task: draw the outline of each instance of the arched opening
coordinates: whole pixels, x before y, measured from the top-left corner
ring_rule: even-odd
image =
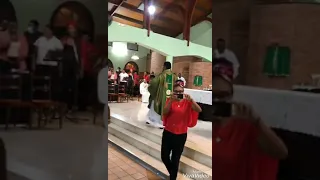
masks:
[[[130,61],[127,63],[126,64],[124,68],[126,70],[130,72],[134,72],[135,71],[139,72],[139,68],[137,64],[135,62],[131,61]]]
[[[108,58],[107,65],[109,67],[114,68],[114,66],[111,60],[109,59]]]
[[[3,0],[1,1],[0,2],[0,22],[4,22],[2,21],[7,20],[9,22],[17,22],[16,14],[15,9],[11,2],[9,1],[11,0]]]
[[[78,2],[72,1],[61,4],[56,10],[55,10],[51,18],[51,25],[53,26],[55,34],[58,37],[62,37],[66,35],[67,31],[67,25],[71,22],[75,22],[79,28],[80,32],[84,32],[88,33],[93,39],[94,33],[94,21],[91,12],[82,4]]]

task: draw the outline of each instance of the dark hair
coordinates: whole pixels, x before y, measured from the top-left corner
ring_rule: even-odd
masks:
[[[221,38],[220,38],[216,41],[219,42],[225,42],[225,39]]]
[[[155,75],[150,75],[150,79],[155,78]]]
[[[171,69],[171,63],[167,61],[165,62],[164,63],[164,67],[167,69]]]
[[[36,20],[34,19],[29,22],[30,23],[34,24],[35,27],[39,27],[39,22]]]

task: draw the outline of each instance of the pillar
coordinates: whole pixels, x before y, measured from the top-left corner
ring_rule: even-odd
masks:
[[[166,56],[166,61],[171,63],[171,69],[173,65],[173,56]]]

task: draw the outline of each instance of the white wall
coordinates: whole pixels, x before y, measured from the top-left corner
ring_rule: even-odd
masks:
[[[11,0],[16,12],[18,22],[20,31],[24,31],[27,27],[28,23],[31,19],[37,19],[42,27],[50,22],[51,17],[58,6],[62,4],[68,0]],[[82,3],[88,8],[92,15],[94,20],[95,26],[95,34],[107,34],[107,30],[108,26],[107,17],[108,14],[107,9],[108,8],[107,4],[107,0],[74,0]]]
[[[114,68],[120,67],[122,70],[128,61],[133,61],[138,65],[140,73],[146,71],[147,61],[147,56],[150,52],[150,50],[145,48],[141,46],[139,46],[138,52],[136,51],[128,51],[128,54],[125,56],[119,56],[116,54],[112,53],[112,49],[109,45],[108,50],[108,60],[109,58],[112,62],[114,66]],[[141,59],[137,60],[133,60],[131,59],[132,55],[137,55]]]

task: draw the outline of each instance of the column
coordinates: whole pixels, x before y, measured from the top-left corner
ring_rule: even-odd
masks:
[[[172,66],[173,64],[173,56],[166,56],[166,61],[171,63]]]

